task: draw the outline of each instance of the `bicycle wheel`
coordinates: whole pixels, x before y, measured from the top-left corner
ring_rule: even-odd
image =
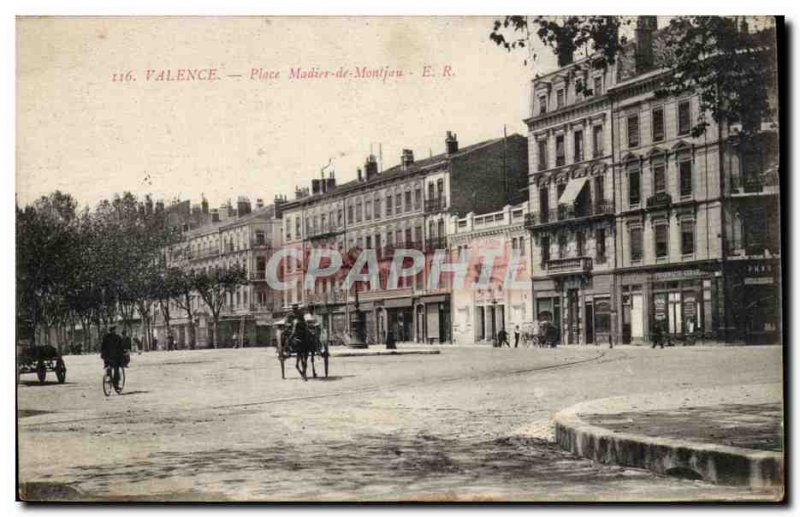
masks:
[[[125,368],[120,366],[119,371],[119,378],[116,386],[114,386],[114,390],[115,390],[117,394],[119,394],[123,391],[125,384]]]
[[[113,383],[111,373],[108,368],[106,369],[102,380],[102,384],[103,392],[106,397],[110,396],[111,392],[113,388]]]

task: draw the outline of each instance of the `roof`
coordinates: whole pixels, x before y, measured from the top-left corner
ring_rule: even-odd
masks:
[[[460,149],[454,154],[441,153],[428,158],[416,160],[404,169],[402,165],[396,165],[380,173],[365,181],[356,179],[336,186],[336,188],[328,193],[287,201],[282,210],[296,206],[313,203],[321,199],[328,199],[360,189],[364,189],[405,176],[412,175],[416,173],[438,169],[441,166],[448,164],[450,159],[461,157],[486,147],[502,142],[504,138],[500,137],[494,139],[483,141]],[[514,133],[506,138],[527,138],[517,133]]]

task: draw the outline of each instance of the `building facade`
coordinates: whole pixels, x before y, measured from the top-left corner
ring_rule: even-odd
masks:
[[[494,343],[500,330],[504,329],[513,337],[514,329],[532,321],[533,297],[529,280],[531,273],[529,260],[531,251],[530,237],[524,226],[525,216],[528,212],[528,201],[518,205],[505,207],[500,211],[481,214],[468,213],[464,218],[454,217],[449,243],[453,261],[462,256],[470,257],[469,274],[463,284],[452,283],[452,302],[453,342],[458,343]],[[487,284],[476,286],[484,261],[479,257],[490,254],[497,254]]]
[[[283,294],[286,308],[297,302],[310,306],[333,337],[347,332],[357,308],[366,320],[366,342],[385,342],[390,333],[396,341],[447,342],[452,341],[450,289],[448,285],[429,286],[425,280],[435,249],[446,250],[452,214],[463,216],[472,211],[497,209],[507,204],[508,200],[521,201],[527,174],[527,146],[525,137],[517,135],[487,141],[460,149],[456,135],[448,132],[445,142],[445,152],[422,160],[415,160],[412,150],[403,150],[399,165],[380,172],[376,158],[370,155],[356,180],[338,186],[332,176],[312,182],[312,191],[298,190],[296,198],[282,208],[283,232],[287,246],[300,250],[303,260],[284,260],[284,278],[294,286]],[[355,254],[364,249],[375,250],[380,268],[380,288],[371,288],[365,283],[359,282],[347,292],[342,289],[344,274],[317,279],[312,288],[304,288],[302,281],[306,271],[308,258],[314,248],[334,249],[344,254]],[[417,249],[425,256],[423,271],[413,277],[401,278],[396,287],[387,285],[395,249]],[[502,182],[487,182],[486,178],[504,178]]]
[[[526,224],[534,239],[532,283],[536,299],[535,313],[539,319],[551,318],[561,330],[561,343],[584,344],[611,342],[649,343],[658,328],[666,331],[677,340],[690,333],[703,339],[776,342],[780,334],[780,269],[777,126],[771,121],[765,122],[759,141],[745,147],[738,141],[736,124],[716,123],[710,113],[701,113],[697,94],[666,98],[656,93],[667,72],[654,66],[653,48],[660,36],[654,17],[639,17],[635,42],[625,47],[613,66],[593,66],[591,57],[571,64],[533,81],[532,117],[527,120],[531,146],[531,213]],[[709,124],[702,136],[694,136],[691,129],[701,118]],[[591,159],[587,159],[582,140],[591,133]]]

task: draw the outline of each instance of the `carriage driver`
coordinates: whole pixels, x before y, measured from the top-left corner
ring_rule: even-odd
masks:
[[[301,340],[305,339],[307,328],[303,310],[300,308],[299,304],[292,304],[292,311],[290,315],[292,320],[290,325],[291,331],[290,340]]]

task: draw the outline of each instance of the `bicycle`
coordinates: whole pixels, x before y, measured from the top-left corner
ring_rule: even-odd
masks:
[[[113,381],[113,366],[106,366],[104,370],[105,372],[102,381],[103,392],[106,397],[110,396],[112,389],[118,394],[121,394],[124,388],[125,382],[125,367],[121,365],[118,367],[119,371],[119,378],[116,384]]]

